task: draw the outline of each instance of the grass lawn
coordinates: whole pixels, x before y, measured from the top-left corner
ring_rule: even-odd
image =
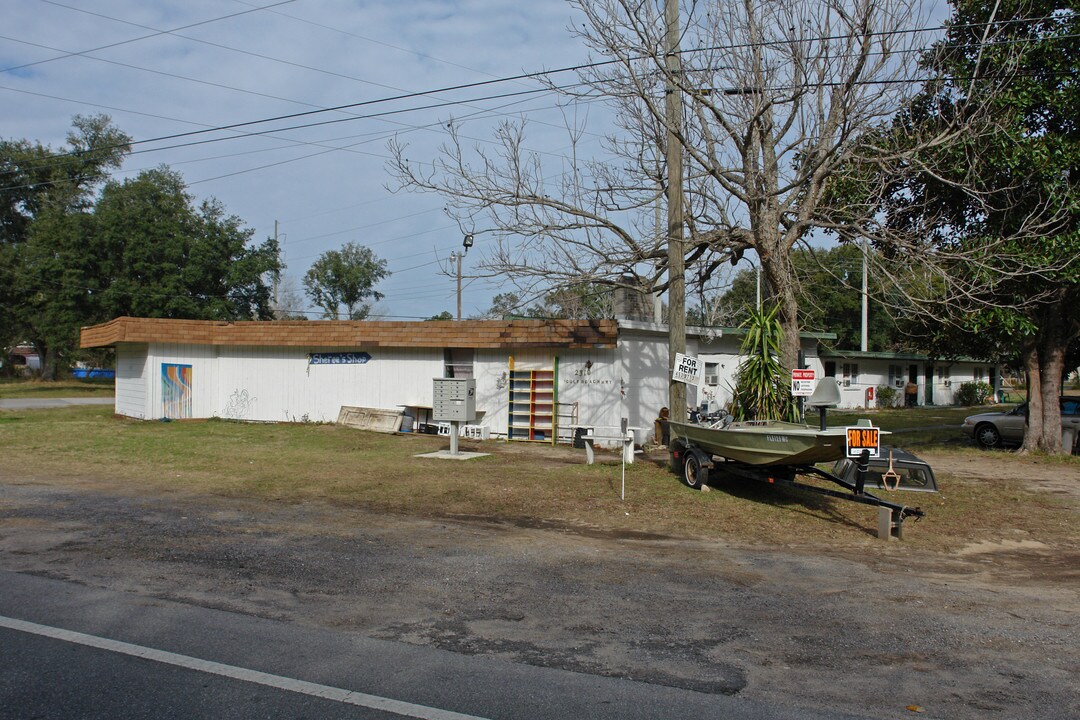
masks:
[[[50,398],[73,397],[108,397],[113,395],[115,390],[113,379],[68,379],[49,382],[37,381],[30,381],[19,378],[1,378],[0,383],[0,398]]]
[[[201,422],[144,422],[113,418],[111,407],[90,407],[0,412],[0,481],[54,482],[140,493],[179,492],[290,503],[314,501],[424,517],[465,516],[631,534],[641,533],[721,539],[733,542],[820,546],[887,545],[875,539],[876,509],[803,492],[721,481],[713,492],[691,491],[666,469],[666,453],[660,451],[626,468],[627,500],[620,501],[621,469],[612,453],[605,464],[585,466],[584,450],[498,441],[462,441],[462,449],[490,452],[491,456],[469,461],[443,461],[413,457],[448,446],[447,439],[422,435],[388,435],[317,424],[250,424],[216,420]],[[898,501],[922,506],[929,516],[908,529],[904,546],[949,549],[1000,535],[1005,528],[1048,543],[1076,542],[1075,506],[1051,494],[1030,492],[1024,485],[1024,460],[1006,452],[970,456],[1000,471],[1000,478],[979,484],[939,473],[940,495],[905,495]],[[1080,476],[1080,458],[1061,458],[1061,472]],[[976,452],[969,448],[946,449],[938,444],[933,451],[959,454]]]

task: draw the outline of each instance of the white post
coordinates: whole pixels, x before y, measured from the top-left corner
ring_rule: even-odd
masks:
[[[621,454],[622,456],[622,469],[621,500],[625,501],[625,475],[627,459],[626,457],[627,453],[627,443],[626,439],[628,434],[628,418],[623,417],[621,420],[621,429],[623,446]]]

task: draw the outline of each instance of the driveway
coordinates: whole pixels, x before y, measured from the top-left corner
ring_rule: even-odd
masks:
[[[82,398],[0,398],[0,409],[18,410],[29,409],[42,409],[84,405],[112,405],[116,400],[112,397],[86,397]]]

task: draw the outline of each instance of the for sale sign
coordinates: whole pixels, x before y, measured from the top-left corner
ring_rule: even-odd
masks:
[[[879,457],[880,451],[880,432],[879,428],[867,425],[846,427],[846,435],[847,457],[855,458],[859,456],[863,450],[869,450],[869,456],[875,458]]]
[[[792,395],[797,397],[802,396],[808,397],[812,395],[816,382],[816,370],[812,369],[792,369],[791,389]]]
[[[704,368],[702,363],[697,358],[684,355],[676,352],[675,363],[672,376],[673,380],[697,386],[699,386],[703,383],[704,375]]]

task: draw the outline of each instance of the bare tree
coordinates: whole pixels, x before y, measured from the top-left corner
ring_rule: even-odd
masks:
[[[488,270],[529,283],[619,283],[624,275],[655,291],[667,288],[667,233],[654,218],[667,184],[664,151],[669,129],[682,145],[686,265],[692,277],[708,276],[719,264],[756,252],[766,283],[767,302],[778,304],[785,337],[780,360],[787,369],[796,366],[799,343],[798,280],[789,254],[823,228],[850,239],[870,224],[865,217],[827,213],[826,197],[833,176],[866,159],[883,162],[886,149],[868,130],[891,120],[904,103],[918,72],[918,52],[929,40],[918,30],[925,17],[920,0],[706,0],[683,3],[680,63],[666,63],[664,0],[571,0],[586,21],[574,31],[598,59],[579,74],[580,86],[558,89],[570,102],[602,97],[614,110],[614,127],[607,137],[605,158],[578,158],[584,128],[569,122],[571,154],[554,167],[543,154],[526,149],[525,122],[503,124],[496,133],[497,151],[466,146],[455,131],[433,164],[409,162],[404,145],[393,145],[392,169],[403,188],[438,191],[448,198],[450,211],[468,232],[494,234],[497,247],[485,261]],[[675,126],[665,118],[665,92],[673,87],[682,97],[682,114]]]

